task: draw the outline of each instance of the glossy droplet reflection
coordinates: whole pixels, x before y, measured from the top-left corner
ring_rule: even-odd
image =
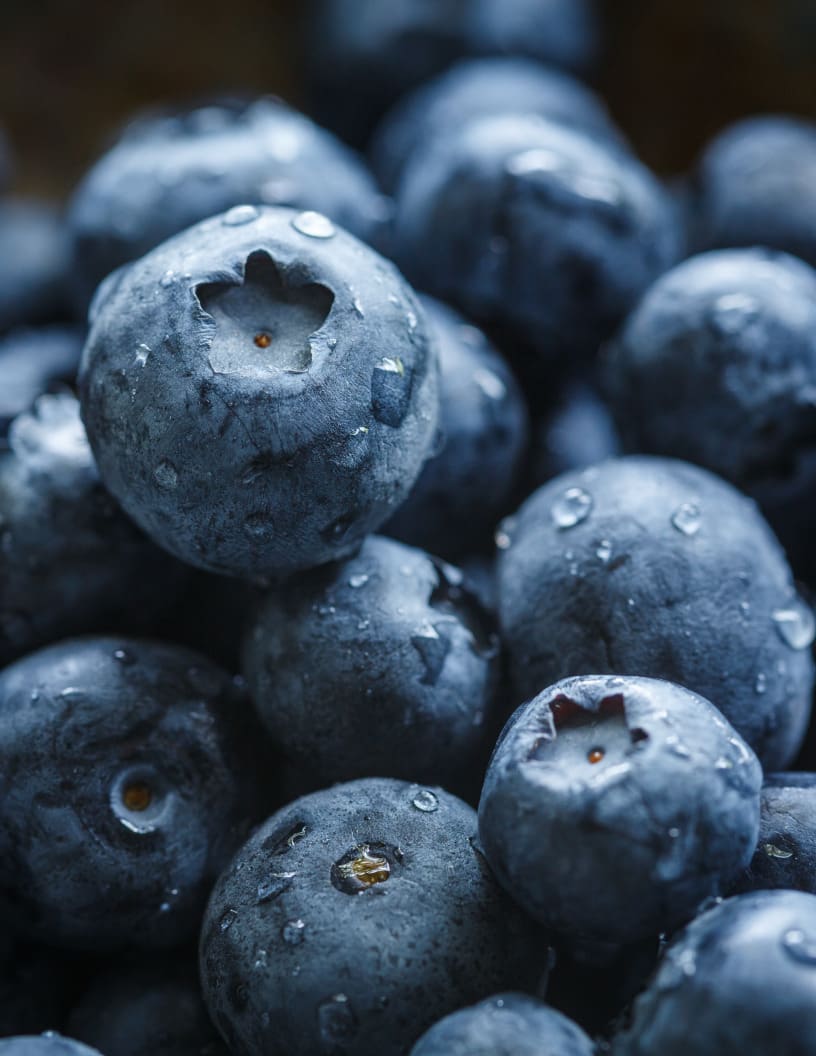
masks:
[[[551,508],[552,520],[557,528],[563,530],[571,528],[581,523],[587,519],[594,504],[591,495],[583,489],[578,487],[573,487],[566,490],[553,504]]]

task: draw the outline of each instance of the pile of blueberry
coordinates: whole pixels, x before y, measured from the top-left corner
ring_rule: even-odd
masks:
[[[578,77],[592,71],[602,37],[591,0],[323,0],[306,29],[314,112],[331,132],[274,98],[236,98],[144,115],[128,126],[77,187],[66,212],[7,196],[0,205],[0,948],[0,1056],[782,1056],[816,1052],[816,772],[816,730],[811,730],[816,546],[816,126],[784,117],[751,119],[724,131],[705,151],[694,174],[669,188],[640,163],[598,96]]]

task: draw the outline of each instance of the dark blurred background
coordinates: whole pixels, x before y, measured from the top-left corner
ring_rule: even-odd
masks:
[[[16,189],[64,195],[126,117],[136,108],[158,102],[240,90],[277,93],[296,105],[302,102],[298,31],[304,0],[199,0],[195,3],[172,3],[167,0],[112,0],[71,4],[61,0],[3,0],[0,46],[0,119],[7,129],[18,157]],[[816,0],[606,0],[607,50],[597,83],[615,115],[646,161],[663,173],[676,173],[689,165],[703,143],[725,123],[746,113],[783,110],[816,118]]]

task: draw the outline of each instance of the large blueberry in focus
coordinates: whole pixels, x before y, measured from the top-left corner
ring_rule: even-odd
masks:
[[[529,114],[505,115],[478,119],[416,151],[403,176],[396,202],[395,255],[410,280],[423,290],[459,306],[468,316],[500,325],[526,341],[548,362],[567,367],[576,359],[591,358],[648,286],[675,261],[679,250],[678,221],[668,196],[650,172],[631,155],[583,133]]]
[[[67,217],[73,246],[76,286],[81,302],[87,305],[98,283],[117,267],[141,256],[173,235],[210,216],[246,202],[317,210],[367,242],[376,236],[385,218],[385,202],[361,160],[348,148],[303,115],[273,99],[207,105],[176,114],[147,115],[128,126],[118,142],[96,162],[75,193]]]
[[[244,643],[244,670],[255,705],[274,742],[294,766],[308,776],[313,787],[364,776],[384,775],[441,784],[462,794],[476,795],[495,732],[500,653],[492,619],[467,589],[460,571],[392,540],[369,536],[357,557],[301,578],[264,598]]]
[[[443,1015],[502,990],[535,986],[550,951],[537,928],[499,889],[477,847],[475,811],[447,792],[387,779],[369,779],[338,785],[300,799],[271,817],[241,849],[214,888],[204,920],[200,948],[202,983],[208,1009],[231,1050],[254,1056],[314,1056],[318,1053],[401,1056],[422,1032]]]
[[[652,457],[625,457],[559,476],[534,493],[500,533],[499,593],[501,623],[520,700],[571,674],[607,673],[636,674],[673,681],[712,701],[752,747],[766,768],[782,768],[793,759],[803,738],[810,712],[814,673],[810,647],[814,637],[814,612],[797,592],[784,553],[754,504],[724,481],[690,464]]]
[[[379,117],[402,95],[465,56],[524,56],[571,71],[585,71],[592,65],[598,50],[601,29],[593,0],[421,0],[318,0],[308,9],[304,55],[308,63],[313,107],[326,123],[352,142],[363,143]]]
[[[16,330],[0,339],[0,433],[5,436],[12,420],[18,415],[31,409],[37,397],[48,392],[65,390],[75,383],[85,335],[81,328],[55,325]]]
[[[816,124],[788,116],[759,116],[741,120],[725,129],[708,145],[699,162],[690,192],[690,214],[692,218],[692,241],[698,249],[763,246],[791,253],[816,265]]]
[[[370,152],[373,168],[383,186],[392,191],[397,187],[403,170],[413,154],[432,138],[449,135],[464,124],[479,117],[517,113],[533,113],[612,141],[619,139],[619,135],[601,99],[582,83],[565,73],[516,56],[466,60],[418,88],[395,105],[378,128]]]
[[[720,474],[757,499],[787,551],[795,572],[806,579],[814,573],[813,534],[816,529],[816,328],[816,272],[805,263],[789,256],[758,249],[716,250],[690,259],[657,280],[628,320],[606,363],[608,388],[620,432],[629,450],[684,458]]]
[[[591,1039],[574,1023],[542,1002],[523,994],[507,993],[491,998],[447,1016],[425,1033],[411,1051],[410,1056],[471,1056],[474,1052],[484,1056],[591,1056],[595,1050]]]
[[[430,298],[421,298],[431,334],[436,341],[440,368],[439,440],[436,451],[426,463],[409,496],[384,528],[385,533],[432,552],[454,558],[488,548],[492,531],[512,499],[526,453],[529,429],[527,408],[521,390],[508,365],[479,329],[467,323],[461,316]]]
[[[709,701],[669,682],[634,677],[584,676],[558,682],[518,710],[505,728],[488,767],[479,808],[479,832],[489,862],[508,893],[544,925],[569,938],[625,943],[671,930],[691,919],[702,901],[719,895],[749,861],[757,843],[762,770],[754,754]]]
[[[107,1056],[227,1056],[227,1051],[209,1018],[202,996],[194,959],[188,964],[186,959],[174,959],[167,963],[156,963],[156,957],[121,967],[114,972],[108,968],[101,971],[86,990],[72,1012],[68,1024],[71,1035],[99,1050]]]
[[[811,1056],[816,1046],[816,896],[793,891],[760,891],[730,899],[700,916],[670,944],[651,983],[636,1002],[631,1025],[612,1045],[613,1056],[799,1056]]]
[[[0,452],[0,665],[56,638],[114,626],[143,629],[172,602],[186,574],[185,568],[151,543],[122,512],[100,482],[74,395],[63,393],[39,397],[31,411],[17,416],[10,425],[6,449]]]
[[[734,890],[741,891],[780,888],[796,889],[816,894],[816,774],[793,772],[770,775],[766,778],[761,797],[760,833],[756,852],[749,866],[734,886]]]
[[[196,225],[108,279],[97,296],[80,379],[83,415],[103,480],[134,520],[157,542],[183,560],[206,570],[247,577],[280,576],[346,557],[390,515],[408,493],[430,449],[437,426],[437,367],[420,304],[392,265],[319,214],[246,205]]]
[[[69,319],[69,299],[70,253],[68,237],[58,209],[49,203],[33,199],[8,198],[0,202],[0,314],[0,332],[19,326]]]
[[[34,653],[4,669],[0,677],[0,773],[4,774],[0,812],[0,910],[7,925],[26,935],[73,948],[171,947],[193,937],[211,883],[248,830],[259,787],[252,787],[255,735],[250,706],[225,672],[197,654],[179,647],[122,638],[88,638],[68,641]]]

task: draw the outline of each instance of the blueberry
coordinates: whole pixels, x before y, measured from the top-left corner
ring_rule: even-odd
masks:
[[[577,1025],[558,1012],[539,1001],[524,994],[508,993],[491,998],[447,1016],[424,1034],[411,1051],[410,1056],[471,1056],[475,1053],[485,1056],[591,1056],[595,1050],[592,1041]]]
[[[816,1044],[816,897],[795,891],[763,891],[732,898],[701,915],[670,945],[653,980],[636,1004],[631,1026],[613,1045],[614,1056],[738,1056],[769,1054],[776,1056],[809,1056]]]
[[[539,420],[533,437],[532,484],[537,487],[563,472],[584,468],[621,454],[621,444],[610,408],[594,388],[582,382],[572,382],[565,386],[555,401]]]
[[[58,210],[49,203],[34,199],[8,198],[0,202],[0,243],[4,247],[0,261],[0,333],[18,326],[63,320],[69,317],[69,292],[70,250],[67,236]]]
[[[250,839],[215,886],[204,921],[200,952],[204,996],[216,1024],[232,1051],[269,1056],[312,1056],[316,1053],[399,1055],[431,1024],[453,1010],[503,989],[532,987],[547,961],[548,948],[533,924],[501,893],[475,842],[476,816],[472,809],[446,792],[388,779],[368,779],[341,785],[303,797],[269,819]]]
[[[0,768],[7,780],[0,808],[0,908],[6,923],[26,935],[73,948],[170,947],[190,938],[197,927],[210,884],[248,830],[252,807],[261,790],[250,792],[255,738],[249,705],[223,671],[195,653],[178,647],[123,638],[86,638],[53,645],[5,668],[0,677]]]
[[[0,665],[56,638],[118,625],[144,629],[176,595],[186,570],[147,540],[124,515],[101,485],[80,417],[78,401],[69,393],[40,396],[31,411],[17,416],[10,425],[6,449],[0,452]]]
[[[0,956],[0,1038],[14,1035],[35,1034],[61,1026],[75,996],[74,991],[79,966],[75,955],[65,955],[43,946],[11,941],[7,930],[3,939],[4,947]]]
[[[629,319],[606,364],[610,394],[619,429],[629,449],[687,459],[713,470],[758,499],[800,576],[816,571],[812,542],[816,519],[816,462],[812,445],[816,423],[816,272],[796,258],[756,249],[714,251],[692,258],[658,280]]]
[[[6,1037],[0,1038],[0,1056],[101,1056],[97,1051],[75,1040],[62,1036],[51,1031],[39,1035]]]
[[[680,242],[673,207],[657,180],[633,157],[601,141],[530,114],[505,115],[475,120],[415,153],[405,171],[396,200],[395,253],[408,278],[420,288],[455,304],[473,318],[503,325],[531,344],[542,358],[562,368],[593,356],[648,285],[676,260]]]
[[[479,808],[479,833],[488,859],[503,887],[534,917],[563,936],[615,943],[631,942],[672,929],[692,918],[701,901],[720,893],[749,862],[757,843],[762,770],[752,751],[707,700],[668,682],[634,677],[584,676],[558,682],[518,710],[505,728],[488,768]]]
[[[410,544],[453,558],[484,549],[501,514],[506,513],[520,475],[527,446],[529,427],[525,400],[509,367],[483,334],[450,309],[428,298],[421,298],[432,336],[436,341],[440,367],[440,407],[438,451],[426,463],[409,496],[383,531]]]
[[[461,793],[478,793],[474,780],[486,764],[496,716],[499,667],[498,642],[492,620],[466,588],[460,571],[395,541],[369,536],[357,557],[302,579],[264,599],[245,643],[244,670],[256,708],[273,739],[294,766],[309,776],[313,786],[377,774],[442,784]]]
[[[599,47],[600,27],[593,0],[388,0],[317,0],[307,27],[305,54],[309,67],[313,105],[323,120],[353,142],[363,142],[379,117],[400,96],[456,62],[466,56],[521,55],[576,72],[586,71],[593,65]]]
[[[349,556],[393,511],[411,488],[431,445],[436,426],[437,372],[421,308],[412,292],[390,264],[317,213],[241,205],[184,232],[108,279],[97,296],[80,381],[83,414],[103,480],[134,520],[161,545],[189,563],[206,570],[249,577],[283,575]]]
[[[99,282],[117,267],[140,256],[198,221],[247,202],[317,210],[364,240],[374,239],[385,219],[385,203],[361,160],[348,148],[303,115],[274,99],[260,99],[200,107],[180,113],[148,115],[128,126],[117,143],[91,169],[75,193],[69,210],[68,224],[72,240],[80,300],[86,305]]]
[[[13,417],[31,409],[37,397],[47,392],[64,390],[74,384],[78,370],[84,338],[82,330],[76,327],[55,325],[16,330],[0,339],[0,373],[4,382],[0,394],[0,433],[5,436]]]
[[[682,462],[649,457],[625,457],[560,476],[533,493],[505,530],[499,567],[500,617],[520,700],[569,675],[598,672],[641,675],[665,679],[687,687],[715,704],[769,768],[784,767],[795,756],[808,722],[814,673],[810,649],[814,635],[814,613],[797,593],[782,550],[752,502],[712,474]]]
[[[796,773],[769,774],[762,790],[759,840],[757,848],[749,867],[735,885],[734,891],[745,891],[780,888],[790,888],[816,894],[816,773]]]
[[[478,117],[518,113],[535,113],[570,127],[582,129],[602,139],[619,140],[619,135],[601,99],[582,83],[567,74],[520,57],[498,57],[463,61],[401,99],[383,120],[373,140],[370,151],[372,166],[382,185],[392,192],[398,186],[401,174],[412,155],[431,139],[449,135],[462,125]]]
[[[159,964],[152,958],[114,971],[103,970],[91,983],[72,1012],[69,1021],[69,1029],[72,1035],[108,1056],[227,1056],[227,1051],[210,1020],[202,999],[196,966],[181,959]]]
[[[738,121],[721,132],[709,145],[699,161],[691,193],[693,240],[699,249],[764,246],[791,253],[816,266],[816,227],[812,219],[816,206],[816,124],[786,116],[760,116]]]

